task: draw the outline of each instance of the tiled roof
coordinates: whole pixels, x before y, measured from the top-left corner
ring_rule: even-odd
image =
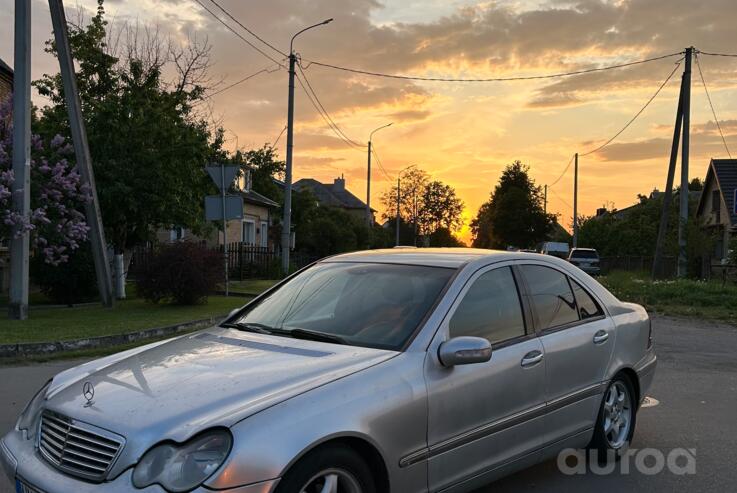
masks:
[[[296,190],[309,189],[313,193],[320,204],[327,207],[338,207],[348,209],[365,209],[366,205],[365,203],[343,187],[338,186],[335,184],[325,184],[310,178],[298,180],[293,186]]]
[[[252,190],[241,193],[245,202],[247,202],[258,205],[262,205],[268,207],[277,207],[280,205],[278,203]]]
[[[711,166],[716,176],[719,189],[720,189],[730,215],[730,219],[732,226],[737,225],[737,214],[735,214],[735,206],[734,202],[735,196],[735,190],[737,187],[737,159],[712,159]]]

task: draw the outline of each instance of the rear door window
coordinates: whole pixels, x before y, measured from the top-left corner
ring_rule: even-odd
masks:
[[[578,308],[579,315],[581,320],[598,317],[603,315],[603,311],[598,304],[588,292],[579,284],[575,281],[571,279],[570,281],[574,293]]]
[[[562,326],[579,320],[576,300],[572,291],[566,275],[552,268],[536,265],[521,265],[520,268],[524,276],[528,289],[528,296],[538,316],[541,330]]]

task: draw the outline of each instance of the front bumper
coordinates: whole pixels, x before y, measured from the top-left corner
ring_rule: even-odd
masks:
[[[34,441],[25,439],[22,433],[14,430],[0,440],[0,463],[6,474],[14,484],[18,477],[31,486],[46,493],[91,493],[95,492],[114,493],[129,493],[133,491],[139,493],[167,493],[164,489],[157,485],[153,485],[142,489],[135,488],[132,483],[132,468],[128,469],[115,478],[100,484],[91,483],[74,478],[63,473],[53,467],[39,456],[34,445]],[[276,479],[255,484],[241,486],[221,491],[229,493],[272,493],[280,480]],[[198,488],[192,493],[212,493],[210,489]]]

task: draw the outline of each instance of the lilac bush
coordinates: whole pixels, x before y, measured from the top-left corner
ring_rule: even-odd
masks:
[[[90,190],[82,181],[77,169],[68,159],[73,156],[73,147],[58,135],[46,145],[38,135],[31,135],[31,208],[29,217],[25,218],[12,210],[12,185],[14,181],[12,166],[12,96],[5,100],[0,102],[0,239],[6,241],[15,233],[30,232],[31,243],[36,255],[41,255],[46,263],[55,266],[67,261],[71,252],[75,251],[87,238],[89,228],[86,223],[84,214],[80,210],[91,198]]]

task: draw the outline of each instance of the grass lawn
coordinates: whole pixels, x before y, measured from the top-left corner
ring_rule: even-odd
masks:
[[[180,306],[164,304],[157,305],[135,298],[117,302],[114,309],[106,309],[99,305],[83,306],[69,308],[31,307],[29,319],[24,321],[10,320],[0,317],[0,343],[35,342],[46,342],[125,333],[170,325],[224,315],[234,308],[244,305],[248,300],[242,297],[210,296],[206,304],[191,306]]]
[[[668,315],[689,316],[706,318],[737,324],[737,285],[728,282],[724,287],[721,281],[701,281],[686,279],[655,281],[651,281],[646,273],[639,274],[619,271],[599,278],[600,282],[621,300],[638,303],[644,306],[649,310]]]
[[[279,280],[263,280],[253,279],[255,280],[233,281],[229,283],[230,290],[234,292],[250,294],[255,295],[259,294],[279,282]]]

